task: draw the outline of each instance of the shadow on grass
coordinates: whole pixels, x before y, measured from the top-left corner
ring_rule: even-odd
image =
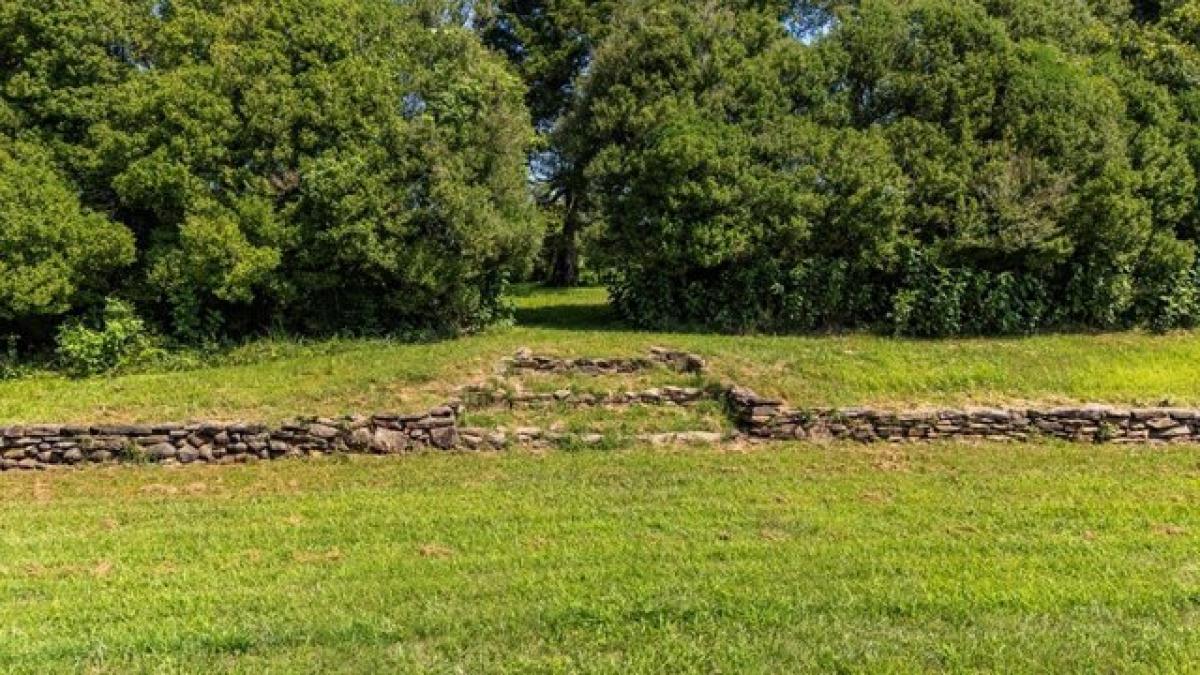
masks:
[[[588,330],[592,331],[609,330],[629,330],[628,326],[624,325],[615,311],[608,305],[600,305],[587,303],[517,308],[515,316],[517,325],[524,327],[563,330]]]
[[[515,318],[517,326],[560,330],[613,331],[629,329],[609,302],[607,290],[597,287],[551,288],[527,284],[522,284],[510,289],[510,296],[516,306]]]

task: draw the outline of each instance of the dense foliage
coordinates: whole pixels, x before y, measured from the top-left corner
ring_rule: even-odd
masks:
[[[554,150],[572,167],[581,201],[592,209],[592,260],[607,270],[618,306],[631,320],[648,325],[699,323],[724,329],[806,330],[865,325],[918,335],[1025,332],[1055,327],[1190,326],[1200,318],[1196,280],[1197,199],[1200,9],[1196,2],[969,0],[759,3],[632,1],[616,6],[569,88],[553,129]],[[528,78],[531,100],[545,99],[539,78]]]
[[[263,4],[246,0],[64,0],[46,3],[0,2],[0,132],[6,139],[0,150],[0,323],[30,339],[54,333],[48,327],[72,315],[98,314],[106,295],[124,296],[166,331],[189,340],[220,338],[278,327],[295,330],[363,332],[470,329],[498,318],[505,279],[525,271],[541,232],[526,185],[525,158],[533,137],[520,80],[467,29],[425,6],[378,0],[288,0]]]
[[[562,284],[579,279],[581,257],[608,282],[619,310],[639,325],[699,324],[726,330],[802,331],[864,326],[913,335],[1022,333],[1056,328],[1188,327],[1200,322],[1200,201],[1200,4],[1193,0],[702,0],[406,0],[59,0],[37,3],[0,1],[0,338],[34,346],[60,340],[63,354],[108,330],[115,306],[140,332],[202,343],[266,331],[381,333],[470,330],[503,317],[503,284],[528,270],[551,221],[543,275]]]

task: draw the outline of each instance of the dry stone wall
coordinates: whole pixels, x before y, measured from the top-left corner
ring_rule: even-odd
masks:
[[[569,389],[541,393],[529,392],[512,392],[486,385],[474,385],[460,389],[460,395],[469,406],[476,409],[501,407],[515,409],[562,407],[574,408],[593,407],[620,407],[636,405],[666,405],[687,406],[704,401],[721,399],[719,392],[693,387],[665,386],[638,391],[610,392],[580,392]]]
[[[511,373],[531,372],[554,373],[575,373],[596,375],[611,374],[628,374],[664,366],[678,372],[699,374],[703,372],[706,366],[705,361],[697,355],[661,347],[652,347],[647,357],[629,358],[579,358],[569,359],[550,356],[536,355],[527,349],[520,350],[513,358],[506,361],[506,370]]]
[[[0,469],[42,469],[52,467],[120,462],[189,463],[231,463],[333,453],[398,454],[426,449],[451,449],[459,446],[457,423],[458,408],[445,406],[416,415],[382,414],[369,417],[349,417],[337,419],[312,419],[271,427],[264,425],[215,423],[93,426],[43,425],[0,428]]]
[[[708,432],[646,433],[633,438],[648,443],[715,443],[732,438],[763,441],[835,439],[865,442],[923,442],[941,439],[974,439],[994,441],[1025,441],[1039,437],[1091,443],[1200,443],[1200,410],[1173,408],[1123,408],[1099,405],[1048,408],[887,411],[865,408],[797,408],[738,386],[699,388],[669,386],[637,392],[597,394],[564,390],[550,394],[510,394],[479,385],[463,389],[464,399],[417,414],[383,414],[337,418],[310,418],[276,426],[214,423],[91,426],[83,425],[31,425],[0,427],[0,470],[31,470],[124,462],[148,462],[165,464],[228,463],[341,453],[388,455],[431,450],[498,450],[514,444],[544,446],[559,443],[601,444],[610,439],[598,434],[565,434],[536,428],[492,429],[462,427],[461,416],[466,409],[487,407],[687,405],[710,400],[724,401],[738,431],[731,436]],[[524,350],[504,364],[510,372],[574,372],[592,374],[624,373],[664,366],[680,372],[700,373],[705,361],[694,354],[655,348],[647,359],[564,359],[536,356]]]
[[[774,440],[800,439],[809,440],[833,439],[866,442],[906,442],[945,439],[978,439],[994,441],[1026,441],[1036,437],[1091,443],[1200,443],[1200,410],[1172,408],[1123,408],[1100,405],[1067,407],[1007,409],[987,408],[900,411],[885,411],[866,408],[828,409],[791,409],[779,400],[762,397],[745,388],[731,388],[728,393],[728,401],[740,427],[752,438]]]

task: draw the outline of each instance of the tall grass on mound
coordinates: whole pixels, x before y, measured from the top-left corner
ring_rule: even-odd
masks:
[[[198,419],[280,421],[296,416],[423,410],[458,395],[458,387],[494,378],[498,363],[522,347],[566,357],[627,357],[645,354],[650,347],[663,345],[704,355],[709,364],[705,380],[738,383],[799,406],[871,406],[894,408],[1099,403],[1136,406],[1200,406],[1200,340],[1194,332],[1039,335],[1034,337],[924,340],[889,338],[868,334],[809,336],[741,336],[637,331],[615,319],[602,289],[532,290],[516,299],[518,326],[491,329],[460,339],[408,343],[382,339],[297,340],[279,337],[256,340],[222,351],[171,353],[116,376],[70,379],[53,373],[14,368],[20,379],[0,382],[0,424],[39,423],[160,422]],[[566,385],[599,390],[638,388],[681,383],[668,373],[647,372],[632,379],[539,378],[525,383],[527,389],[544,391]]]

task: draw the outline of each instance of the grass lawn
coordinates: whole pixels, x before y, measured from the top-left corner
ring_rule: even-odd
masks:
[[[458,385],[489,377],[497,361],[522,346],[566,356],[632,356],[658,344],[695,351],[709,358],[713,379],[731,379],[800,405],[885,405],[902,406],[1094,401],[1121,404],[1200,405],[1200,335],[1191,332],[1160,336],[1135,333],[1042,336],[1034,338],[924,341],[856,334],[841,336],[723,336],[632,331],[618,323],[607,307],[602,289],[565,291],[534,290],[515,298],[519,308],[517,325],[458,340],[424,344],[403,344],[381,340],[338,340],[310,343],[263,340],[226,353],[212,366],[180,372],[158,372],[74,381],[53,374],[0,383],[0,423],[161,421],[203,419],[275,421],[303,413],[328,415],[424,407],[442,402]]]
[[[470,412],[465,424],[604,432],[625,439],[593,449],[292,461],[229,467],[129,467],[0,476],[0,497],[9,512],[0,534],[0,672],[728,672],[981,670],[1063,672],[1188,671],[1200,662],[1200,459],[1196,447],[1134,448],[1042,444],[1014,446],[938,444],[907,447],[783,444],[758,447],[649,448],[629,438],[641,432],[727,430],[729,421],[714,403],[694,407]],[[567,356],[632,355],[658,343],[706,355],[713,380],[732,379],[801,404],[945,404],[1064,400],[1200,404],[1200,340],[1194,334],[1076,336],[923,342],[858,335],[827,337],[743,337],[632,332],[614,320],[597,290],[522,295],[517,325],[461,340],[417,345],[383,341],[257,342],[224,354],[211,367],[74,381],[48,375],[0,383],[0,422],[207,419],[275,420],[299,414],[417,408],[441,401],[459,384],[494,377],[495,362],[523,346]],[[565,387],[625,389],[695,381],[665,372],[605,378],[528,375],[516,382],[532,392]]]
[[[1200,462],[1194,448],[1147,450],[1050,445],[996,447],[941,444],[907,448],[779,445],[750,450],[708,449],[593,451],[310,461],[169,470],[153,467],[2,476],[0,494],[10,513],[0,534],[0,672],[484,672],[507,671],[677,672],[902,671],[938,669],[1061,672],[1187,671],[1200,663]]]

